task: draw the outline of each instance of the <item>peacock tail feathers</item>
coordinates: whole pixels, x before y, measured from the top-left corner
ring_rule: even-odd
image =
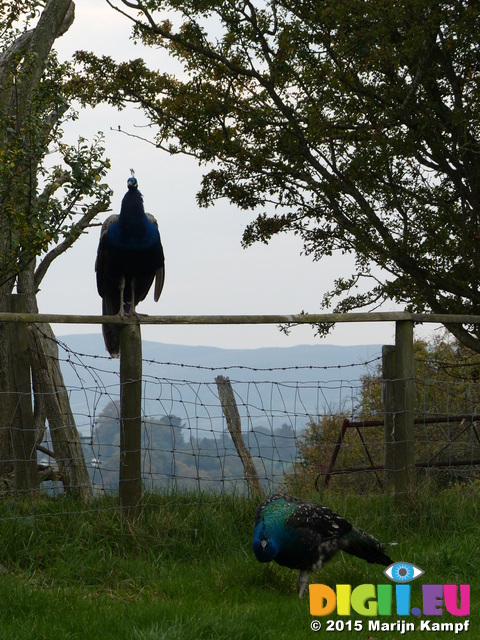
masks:
[[[358,527],[353,526],[351,531],[342,538],[341,543],[341,549],[352,555],[360,558],[370,563],[386,565],[392,564],[392,561],[389,557],[379,541],[371,535]]]

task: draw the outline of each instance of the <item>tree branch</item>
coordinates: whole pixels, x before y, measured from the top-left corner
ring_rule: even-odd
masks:
[[[100,213],[108,211],[108,204],[100,203],[96,203],[90,207],[86,213],[82,217],[79,222],[73,226],[64,241],[57,245],[50,251],[46,255],[39,264],[35,272],[34,279],[35,290],[39,290],[38,289],[48,269],[54,260],[72,246],[79,236],[86,228],[90,226],[91,221]]]
[[[23,80],[18,90],[18,100],[20,104],[24,104],[30,101],[43,73],[45,67],[45,63],[51,51],[53,44],[57,38],[65,33],[73,22],[74,16],[74,4],[72,0],[48,0],[46,5],[40,16],[38,23],[29,39],[28,50],[32,51],[35,55],[32,63],[29,68],[29,72]]]

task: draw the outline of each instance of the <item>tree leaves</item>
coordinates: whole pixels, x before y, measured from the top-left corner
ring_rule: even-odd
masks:
[[[76,112],[70,108],[70,95],[67,90],[66,81],[71,74],[71,66],[59,62],[54,52],[50,51],[56,27],[59,31],[71,24],[68,3],[49,3],[51,23],[46,35],[36,33],[47,9],[42,13],[42,3],[27,0],[18,5],[15,20],[22,16],[26,29],[32,16],[24,14],[27,10],[40,11],[41,16],[36,28],[19,34],[12,24],[13,13],[0,4],[0,27],[7,35],[0,62],[0,297],[12,288],[15,277],[36,257],[50,249],[52,244],[67,239],[73,240],[83,230],[86,213],[104,211],[109,207],[110,192],[102,180],[109,166],[100,137],[90,144],[81,139],[76,147],[69,147],[62,142],[62,124],[76,117]],[[58,163],[47,168],[46,156],[56,154]],[[67,12],[66,25],[61,23],[61,8]]]
[[[391,299],[421,311],[480,313],[480,246],[475,237],[479,235],[480,116],[478,82],[480,59],[477,37],[480,26],[480,7],[475,3],[463,0],[453,3],[432,3],[427,0],[340,0],[335,3],[312,3],[307,0],[225,1],[118,2],[115,6],[131,19],[136,36],[148,45],[167,49],[183,66],[185,73],[180,79],[157,73],[137,63],[129,68],[110,61],[105,75],[105,63],[90,54],[80,56],[82,81],[100,87],[101,98],[120,105],[129,100],[141,105],[157,129],[158,147],[192,155],[208,165],[197,200],[204,206],[223,196],[239,207],[256,209],[259,217],[246,228],[243,242],[267,241],[276,233],[290,231],[303,238],[305,251],[317,260],[336,251],[355,252],[359,271],[352,275],[359,289],[355,295],[342,298],[347,290],[341,280],[325,299],[340,296],[338,309],[347,310]],[[454,333],[470,347],[480,350],[476,333],[459,327]],[[371,265],[378,265],[384,273],[370,296]],[[115,81],[115,72],[128,72],[122,85]],[[355,276],[366,276],[363,285]]]

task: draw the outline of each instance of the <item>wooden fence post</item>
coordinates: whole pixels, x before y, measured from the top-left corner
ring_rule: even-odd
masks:
[[[386,485],[389,491],[394,492],[395,484],[395,451],[394,444],[395,414],[395,398],[394,394],[396,371],[395,345],[383,345],[382,350],[382,396],[384,408],[384,459],[385,477]]]
[[[32,394],[29,349],[29,339],[27,325],[22,323],[10,323],[9,328],[9,367],[12,390],[15,396],[11,405],[13,410],[10,428],[14,462],[15,489],[20,492],[31,493],[38,491],[39,487],[36,443],[36,436],[32,406]],[[11,294],[8,301],[11,312],[25,312],[25,299],[23,295]]]
[[[249,489],[253,498],[259,498],[262,493],[262,487],[250,452],[245,444],[241,431],[241,419],[229,378],[222,376],[217,376],[215,379],[217,386],[222,407],[230,434],[243,465],[245,478]]]
[[[119,492],[120,504],[124,512],[130,520],[134,521],[138,519],[141,513],[142,503],[141,431],[142,427],[142,355],[141,332],[139,324],[130,324],[123,327],[120,333],[120,407],[121,411],[120,430],[120,451]]]
[[[395,449],[395,499],[398,506],[405,506],[413,496],[415,479],[414,448],[414,370],[413,347],[413,322],[408,320],[396,321],[396,371],[395,394],[395,423],[394,427]]]

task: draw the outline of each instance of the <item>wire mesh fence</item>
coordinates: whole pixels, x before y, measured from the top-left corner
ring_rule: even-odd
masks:
[[[381,347],[375,347],[366,359],[334,365],[290,364],[260,367],[232,362],[216,366],[167,361],[150,357],[143,359],[142,394],[141,481],[146,490],[176,489],[226,491],[246,491],[244,469],[226,424],[214,379],[220,373],[229,376],[241,420],[243,436],[265,492],[285,489],[297,493],[326,489],[354,492],[361,495],[390,493],[392,469],[386,459],[384,411],[382,399]],[[480,469],[479,408],[479,387],[476,380],[441,380],[416,377],[415,461],[417,478],[433,481],[440,488],[454,482],[474,482]],[[90,480],[96,494],[117,492],[119,485],[121,412],[118,363],[98,354],[78,352],[58,340],[60,361]],[[52,495],[63,493],[62,479],[53,452],[51,432],[47,425],[37,456],[43,491]],[[5,484],[2,493],[15,495],[14,486]]]
[[[152,491],[164,488],[211,489],[218,491],[245,491],[244,470],[226,423],[215,381],[216,375],[225,374],[230,379],[241,420],[244,440],[253,458],[260,479],[265,490],[275,490],[285,485],[286,478],[294,472],[299,453],[299,444],[309,423],[317,420],[320,415],[330,415],[341,411],[354,415],[361,376],[379,361],[378,353],[367,360],[332,366],[298,364],[272,367],[258,367],[232,363],[220,366],[207,366],[182,362],[167,362],[149,358],[143,359],[142,394],[142,479],[145,488]],[[82,445],[91,480],[96,491],[114,492],[118,489],[120,453],[120,399],[121,391],[118,372],[110,359],[102,356],[76,352],[60,342],[60,357],[77,425],[82,437]],[[38,458],[45,467],[53,463],[47,453],[51,448],[48,429]]]

